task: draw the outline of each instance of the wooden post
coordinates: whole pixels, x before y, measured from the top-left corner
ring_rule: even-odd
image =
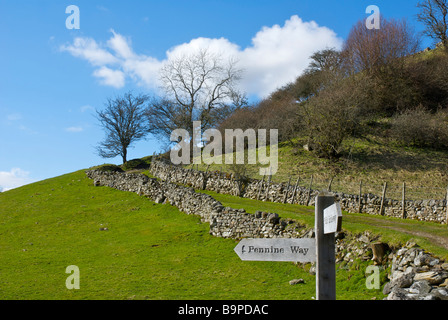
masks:
[[[262,180],[260,181],[257,195],[257,200],[259,200],[262,187],[262,186],[264,179],[264,174],[262,177]]]
[[[402,199],[402,219],[406,219],[406,209],[405,198],[406,186],[405,182],[403,182]]]
[[[294,204],[295,197],[297,188],[298,187],[299,177],[298,177],[294,188],[293,190],[293,194],[291,202],[291,204]]]
[[[328,187],[328,192],[331,192],[331,188],[333,180],[334,180],[334,176],[333,176],[330,181]]]
[[[269,169],[269,177],[267,182],[267,186],[265,195],[265,199],[262,201],[267,201],[268,199],[268,194],[271,180],[272,176],[271,173],[271,169]]]
[[[358,204],[359,209],[358,212],[361,213],[362,213],[362,180],[360,181],[359,190],[359,206]]]
[[[208,174],[209,165],[208,165],[206,170],[205,173],[202,173],[203,180],[202,185],[202,190],[206,190],[206,187],[208,179],[207,172]]]
[[[448,186],[447,188],[446,203],[446,223],[448,226]]]
[[[387,186],[387,182],[385,182],[383,188],[382,196],[381,201],[380,211],[380,215],[384,215],[384,203],[386,192]]]
[[[384,243],[380,242],[376,242],[371,244],[371,247],[373,255],[372,260],[373,260],[375,265],[381,264],[386,251],[386,246]]]
[[[307,197],[306,206],[310,205],[309,204],[311,193],[312,186],[313,180],[313,175],[311,175],[310,183]]]
[[[323,192],[316,197],[315,212],[316,253],[316,300],[336,300],[336,280],[335,257],[335,233],[324,234],[324,227],[323,210],[335,203],[334,202],[334,196],[330,193]]]
[[[290,175],[289,179],[285,194],[283,201],[283,203],[286,203],[287,198],[289,191],[290,184],[291,180],[291,176]]]

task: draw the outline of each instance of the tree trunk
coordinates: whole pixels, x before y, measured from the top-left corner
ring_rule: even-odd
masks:
[[[385,254],[387,249],[387,245],[381,242],[376,242],[371,244],[371,247],[373,255],[372,261],[373,260],[375,265],[382,264],[383,260]]]
[[[122,154],[123,163],[124,165],[127,161],[127,150],[125,147]]]

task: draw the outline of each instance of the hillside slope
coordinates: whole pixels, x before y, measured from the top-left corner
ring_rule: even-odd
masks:
[[[0,194],[0,299],[286,299],[310,299],[315,296],[315,283],[314,276],[290,263],[262,262],[242,262],[233,251],[236,244],[234,240],[211,237],[208,232],[209,226],[200,222],[198,217],[186,215],[169,205],[158,204],[132,193],[118,191],[107,187],[95,187],[82,170],[73,173],[35,183]],[[369,299],[383,296],[379,290],[366,290],[363,270],[354,271],[342,270],[338,274],[338,285],[345,286],[337,297],[341,299]],[[64,284],[68,276],[65,272],[68,265],[77,265],[80,270],[80,290],[68,290]],[[289,286],[289,280],[302,277],[306,283],[298,286]]]
[[[362,138],[351,138],[343,144],[346,156],[338,161],[333,161],[316,157],[313,153],[302,148],[305,141],[294,140],[294,145],[287,142],[280,143],[278,149],[278,172],[272,176],[272,181],[287,183],[290,177],[293,184],[299,179],[299,186],[309,187],[313,175],[313,181],[312,188],[320,190],[327,189],[330,183],[333,191],[355,194],[359,194],[359,185],[362,180],[362,192],[381,195],[384,183],[388,182],[387,198],[402,200],[402,185],[406,182],[406,200],[441,199],[446,199],[448,180],[448,152],[443,150],[437,150],[406,147],[394,144],[386,139],[372,136],[368,139]],[[212,164],[208,169],[230,172],[238,171],[252,178],[261,179],[258,168],[266,166],[260,164],[254,165],[249,164],[241,165]],[[208,166],[204,164],[198,166],[199,170],[205,171]],[[191,169],[191,165],[186,167]]]

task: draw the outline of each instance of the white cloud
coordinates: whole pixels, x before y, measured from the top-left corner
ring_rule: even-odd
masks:
[[[76,37],[74,40],[72,45],[66,46],[64,45],[59,48],[63,51],[67,51],[73,55],[73,56],[81,58],[86,60],[90,63],[95,66],[100,66],[108,64],[113,64],[119,61],[115,56],[108,51],[102,48],[94,39],[88,38]]]
[[[112,49],[116,54],[119,58],[125,59],[130,59],[134,58],[135,54],[131,48],[131,44],[130,39],[127,39],[123,36],[117,33],[112,29],[110,30],[113,34],[113,37],[107,41],[107,43],[108,47]]]
[[[208,51],[215,54],[221,55],[223,59],[231,57],[237,57],[241,52],[240,47],[237,45],[224,38],[214,39],[200,37],[190,41],[190,42],[181,44],[174,47],[167,51],[167,60],[174,59],[183,56],[187,56],[193,54],[201,49],[207,48]]]
[[[23,185],[28,184],[34,182],[34,180],[29,177],[30,173],[19,168],[14,168],[9,171],[0,171],[0,192],[5,191],[22,186]]]
[[[79,127],[79,126],[77,127],[69,127],[65,129],[65,131],[74,133],[81,132],[84,130],[83,127]]]
[[[84,59],[97,68],[92,74],[100,80],[100,84],[120,88],[125,86],[127,76],[140,85],[153,89],[158,87],[159,71],[161,67],[165,62],[178,56],[191,53],[205,48],[214,53],[222,54],[224,58],[232,57],[239,61],[239,67],[245,71],[240,88],[250,94],[254,94],[263,97],[296,78],[307,66],[312,53],[321,49],[334,47],[338,49],[342,47],[342,40],[329,28],[320,26],[313,21],[305,22],[299,17],[295,15],[285,22],[283,26],[277,25],[270,27],[263,27],[252,39],[251,45],[245,49],[225,38],[213,39],[200,37],[176,46],[167,50],[165,60],[160,60],[150,56],[134,53],[130,39],[112,30],[112,36],[103,46],[90,38],[75,38],[72,44],[60,47],[62,51],[67,51],[76,57]]]
[[[297,16],[293,16],[286,21],[283,27],[276,25],[272,27],[265,27],[256,34],[252,41],[252,45],[239,54],[241,63],[246,70],[246,74],[243,80],[243,85],[249,93],[257,93],[263,96],[268,94],[280,87],[294,80],[309,65],[309,58],[315,51],[330,47],[341,48],[342,44],[342,40],[331,30],[325,27],[320,27],[313,21],[309,22],[305,22]]]
[[[114,70],[104,66],[99,69],[95,70],[93,73],[94,76],[100,79],[100,83],[107,86],[111,86],[116,88],[118,89],[124,87],[125,83],[125,73],[119,70]]]

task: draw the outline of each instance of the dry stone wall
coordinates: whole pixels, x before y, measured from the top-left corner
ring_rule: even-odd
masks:
[[[239,239],[244,238],[314,238],[314,228],[309,228],[291,219],[281,219],[278,214],[258,211],[253,214],[248,213],[243,209],[235,209],[223,206],[219,201],[208,195],[195,192],[193,188],[184,186],[169,182],[181,178],[186,178],[177,171],[180,176],[176,177],[176,171],[163,177],[170,181],[160,181],[142,174],[130,173],[107,172],[96,170],[89,170],[85,172],[93,182],[95,186],[106,186],[123,191],[133,192],[151,199],[157,203],[164,203],[173,205],[186,214],[200,215],[201,221],[210,223],[210,234],[219,237]],[[448,264],[419,248],[402,248],[395,253],[391,252],[381,256],[375,256],[373,246],[378,246],[377,237],[367,232],[357,235],[341,232],[336,234],[336,263],[353,263],[356,258],[364,261],[373,260],[385,268],[392,262],[390,282],[385,285],[383,293],[388,294],[387,299],[394,300],[448,299]],[[195,176],[197,183],[207,184],[203,173],[190,173]],[[228,184],[222,184],[227,190],[238,190],[232,187],[232,180],[230,176],[227,180]],[[159,169],[166,167],[162,165]],[[166,173],[164,169],[160,171]]]
[[[87,176],[94,181],[95,186],[106,186],[124,191],[134,192],[142,196],[146,196],[157,203],[168,203],[175,206],[181,211],[187,214],[192,214],[200,216],[202,221],[210,223],[210,234],[220,237],[240,239],[248,237],[257,238],[271,238],[280,237],[284,238],[297,237],[302,237],[309,233],[309,229],[290,219],[280,219],[278,214],[258,211],[254,214],[247,213],[244,209],[235,209],[228,207],[224,207],[221,203],[210,196],[205,194],[195,192],[193,188],[181,186],[173,183],[162,181],[148,177],[142,174],[130,173],[104,172],[96,170],[91,170],[86,172]]]
[[[400,249],[393,255],[392,260],[391,269],[389,277],[390,281],[383,287],[383,293],[388,295],[386,300],[448,300],[448,264],[420,248],[410,245]]]
[[[313,206],[315,198],[319,192],[318,190],[310,190],[306,187],[291,185],[284,183],[274,183],[264,180],[248,179],[244,181],[240,181],[232,174],[216,172],[205,172],[190,170],[161,161],[153,161],[151,165],[151,174],[163,180],[179,184],[188,185],[197,189],[204,189],[226,194],[248,198],[282,203],[283,202],[296,204]],[[413,201],[409,200],[405,202],[406,218],[424,221],[428,221],[442,223],[447,223],[447,200],[429,200]],[[359,212],[376,215],[380,215],[381,203],[382,201],[381,196],[370,194],[363,194],[361,197],[361,211],[359,204],[359,195],[354,195],[337,192],[334,192],[336,200],[340,202],[342,209],[353,214]],[[402,201],[385,198],[383,206],[383,215],[398,218],[402,218]]]

